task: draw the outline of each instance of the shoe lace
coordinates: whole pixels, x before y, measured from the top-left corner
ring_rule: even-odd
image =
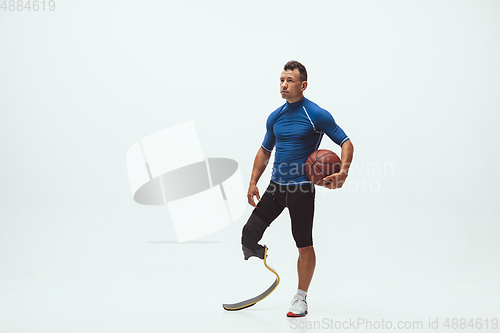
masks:
[[[305,300],[303,300],[297,297],[294,297],[294,298],[291,303],[293,304],[291,305],[296,305],[297,303],[304,302],[305,304]]]

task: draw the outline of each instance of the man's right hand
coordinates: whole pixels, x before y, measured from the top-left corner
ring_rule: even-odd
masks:
[[[255,208],[257,205],[254,200],[254,196],[256,196],[258,201],[260,201],[260,196],[258,188],[256,184],[250,184],[248,191],[247,197],[248,199],[248,203]]]

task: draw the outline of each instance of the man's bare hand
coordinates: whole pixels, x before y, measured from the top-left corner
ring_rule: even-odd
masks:
[[[345,182],[348,175],[347,172],[342,172],[341,170],[341,172],[333,174],[324,178],[323,181],[324,181],[324,185],[323,186],[330,189],[334,189],[341,188]]]
[[[255,208],[257,205],[254,200],[254,196],[256,197],[259,202],[260,200],[260,196],[259,191],[257,185],[255,185],[251,184],[249,187],[248,194],[247,193],[248,202],[251,206]]]

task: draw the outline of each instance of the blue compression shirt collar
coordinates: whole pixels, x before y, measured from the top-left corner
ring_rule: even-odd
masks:
[[[286,105],[286,106],[293,109],[301,107],[304,103],[306,99],[305,98],[304,96],[302,99],[298,101],[293,103],[289,103],[287,100]]]

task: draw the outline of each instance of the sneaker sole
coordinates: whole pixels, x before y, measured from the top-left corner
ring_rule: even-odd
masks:
[[[304,314],[294,314],[294,313],[290,311],[290,312],[287,313],[287,317],[303,317],[308,314],[307,310]]]

